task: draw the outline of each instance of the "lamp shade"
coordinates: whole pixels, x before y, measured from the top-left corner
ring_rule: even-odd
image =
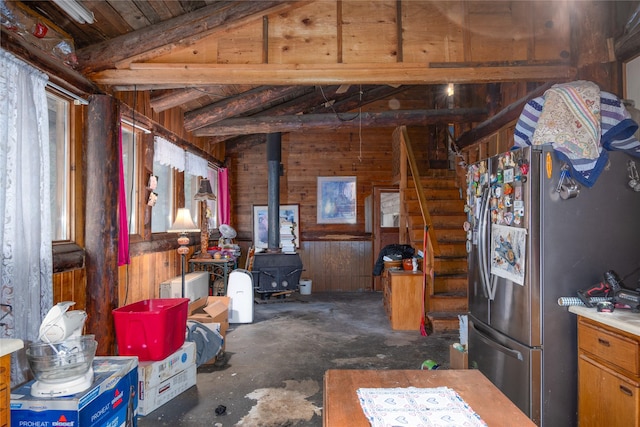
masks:
[[[194,223],[191,217],[190,212],[188,208],[179,208],[177,212],[176,218],[172,226],[166,231],[179,233],[188,232],[195,232],[200,230]]]
[[[207,178],[203,178],[200,182],[199,190],[194,196],[194,200],[202,201],[207,200],[216,200],[216,196],[213,194],[211,184]]]

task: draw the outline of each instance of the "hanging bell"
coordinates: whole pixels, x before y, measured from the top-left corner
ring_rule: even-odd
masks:
[[[194,200],[202,201],[207,200],[216,200],[216,196],[213,194],[211,185],[210,181],[206,178],[202,178],[200,182],[199,190],[194,196]]]

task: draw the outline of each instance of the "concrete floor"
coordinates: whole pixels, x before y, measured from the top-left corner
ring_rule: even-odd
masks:
[[[147,416],[138,418],[138,426],[207,426],[226,427],[235,426],[274,427],[297,426],[322,426],[323,376],[326,369],[419,369],[424,360],[433,359],[444,369],[449,367],[449,345],[458,341],[458,334],[446,334],[422,336],[419,331],[395,331],[391,329],[382,305],[382,293],[362,293],[321,293],[309,295],[296,295],[284,301],[254,304],[254,322],[250,324],[232,324],[227,333],[225,358],[212,366],[198,367],[197,384]],[[216,415],[215,409],[221,405],[227,407],[224,415]]]

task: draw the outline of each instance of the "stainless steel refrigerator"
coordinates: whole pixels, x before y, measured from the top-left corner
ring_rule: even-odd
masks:
[[[605,271],[612,269],[635,285],[637,277],[629,277],[640,265],[640,194],[629,186],[629,161],[639,161],[622,152],[609,152],[609,164],[591,188],[577,186],[563,170],[564,165],[549,147],[524,147],[469,166],[467,180],[467,249],[469,253],[469,304],[468,339],[469,365],[483,373],[538,425],[548,427],[577,425],[577,349],[576,318],[557,303],[560,296],[576,296],[576,291],[601,282]]]

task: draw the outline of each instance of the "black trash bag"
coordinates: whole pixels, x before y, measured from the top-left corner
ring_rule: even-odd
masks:
[[[196,365],[199,366],[207,362],[217,355],[221,351],[223,343],[223,337],[218,333],[209,328],[200,322],[188,320],[187,325],[187,334],[186,341],[196,342]]]
[[[391,258],[400,260],[413,257],[415,253],[415,249],[411,245],[399,244],[391,244],[384,247],[380,252],[377,260],[374,266],[373,272],[373,276],[380,276],[384,268],[384,257],[387,256]]]

